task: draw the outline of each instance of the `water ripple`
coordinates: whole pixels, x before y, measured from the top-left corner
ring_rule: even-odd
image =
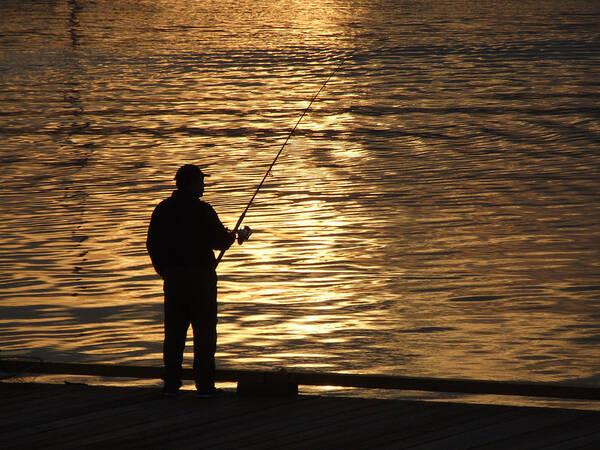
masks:
[[[296,120],[341,58],[353,53],[328,84],[302,122],[244,221],[256,230],[249,242],[229,250],[220,268],[219,366],[270,367],[278,366],[343,371],[549,381],[569,379],[591,380],[600,367],[591,347],[597,340],[600,155],[598,4],[590,1],[504,2],[421,2],[390,6],[387,1],[311,2],[189,1],[97,2],[28,2],[27,8],[13,0],[0,3],[0,101],[0,194],[4,213],[0,222],[0,337],[3,353],[27,353],[51,359],[161,364],[162,290],[145,252],[146,227],[153,207],[173,189],[173,173],[183,162],[196,162],[212,174],[206,195],[227,225],[232,226]]]

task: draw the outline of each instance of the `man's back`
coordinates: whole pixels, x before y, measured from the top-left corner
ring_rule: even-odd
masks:
[[[231,243],[232,239],[212,207],[207,203],[200,200],[197,195],[176,189],[170,197],[162,201],[154,210],[150,223],[146,244],[153,264],[157,272],[163,279],[169,271],[193,267],[202,270],[214,270],[215,260],[213,249],[218,250],[228,247]]]

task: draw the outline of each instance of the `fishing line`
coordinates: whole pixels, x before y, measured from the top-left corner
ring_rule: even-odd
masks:
[[[311,106],[326,85],[335,74],[342,66],[348,57],[352,55],[357,50],[353,50],[345,56],[321,86],[302,113],[300,117],[285,140],[266,172],[251,198],[246,207],[240,216],[232,232],[234,234],[237,232],[247,212],[251,206],[255,198],[265,182],[273,167],[277,161],[283,150],[304,117],[309,110]],[[216,260],[215,268],[219,264],[226,250],[221,250]]]

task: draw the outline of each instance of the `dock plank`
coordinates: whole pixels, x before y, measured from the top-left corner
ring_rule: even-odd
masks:
[[[273,418],[277,417],[276,426],[280,426],[285,422],[287,413],[292,411],[295,416],[302,414],[307,414],[317,409],[320,401],[318,398],[308,399],[301,398],[295,399],[288,398],[284,403],[272,404],[265,408],[261,408],[253,414],[245,417],[241,420],[233,419],[226,425],[227,433],[223,433],[223,429],[220,427],[203,428],[202,432],[203,438],[210,442],[215,446],[222,446],[226,447],[233,437],[244,442],[248,447],[256,436],[267,434],[271,435],[277,430],[273,430],[274,423]],[[182,433],[173,444],[184,446],[193,441],[193,437],[192,433]],[[256,399],[244,399],[245,403],[256,405]]]
[[[460,448],[469,448],[474,441],[479,445],[488,448],[494,448],[502,441],[511,440],[516,443],[520,443],[523,435],[528,433],[535,432],[539,433],[544,428],[551,432],[556,429],[561,429],[561,426],[568,422],[574,412],[566,410],[556,410],[524,408],[521,413],[506,420],[476,429],[466,427],[462,432],[451,437],[427,442],[413,448],[418,449],[437,449]]]
[[[324,399],[324,406],[315,412],[298,417],[291,417],[292,423],[288,425],[289,419],[282,423],[281,431],[275,435],[271,436],[270,442],[266,445],[259,443],[255,443],[247,448],[288,448],[300,442],[306,443],[327,434],[332,425],[344,419],[342,412],[348,414],[349,410],[348,406],[342,402],[338,403],[327,402],[328,399]],[[364,408],[355,412],[361,417],[363,423],[372,423],[372,421],[382,421],[382,415],[386,413],[385,405],[378,405],[375,411]],[[400,414],[408,412],[413,408],[408,404],[395,405],[394,412]],[[348,427],[345,432],[349,439],[355,434],[352,427]]]
[[[399,441],[415,436],[427,435],[433,428],[450,421],[458,421],[466,415],[471,416],[479,414],[480,407],[476,405],[465,405],[459,404],[453,405],[450,410],[447,404],[437,403],[411,402],[411,408],[407,413],[395,415],[386,414],[379,418],[379,423],[385,427],[378,432],[369,437],[368,441],[373,448],[377,448],[389,445],[391,440],[395,439]]]
[[[29,402],[33,403],[37,401],[43,401],[49,398],[53,395],[59,396],[64,394],[64,389],[59,385],[48,385],[42,389],[36,390],[31,390],[28,386],[28,384],[14,383],[0,383],[0,395],[2,399],[3,407],[0,411],[0,417],[4,417],[1,413],[6,413],[10,414],[13,411],[19,409],[21,405]]]
[[[519,408],[509,407],[490,407],[486,405],[479,405],[480,407],[455,412],[452,405],[445,405],[444,414],[433,421],[430,420],[427,428],[418,425],[389,432],[378,441],[382,448],[394,448],[400,445],[405,448],[410,448],[450,438],[461,435],[502,422],[508,421],[522,414]],[[476,405],[466,405],[471,407]]]
[[[315,424],[339,423],[350,418],[366,414],[381,406],[377,401],[353,402],[345,404],[326,402],[327,399],[321,399],[322,406],[311,404],[309,398],[304,398],[295,408],[281,409],[268,416],[257,428],[255,433],[252,429],[241,431],[240,437],[248,447],[253,446],[263,448],[280,440],[282,436],[292,433],[296,440],[310,432],[313,434],[318,433]],[[231,440],[222,438],[217,444],[225,447],[231,444]],[[270,436],[268,444],[262,437],[266,435]]]
[[[593,426],[589,427],[585,430],[579,430],[576,434],[572,434],[551,444],[542,446],[544,449],[553,450],[578,449],[585,450],[585,449],[596,450],[600,449],[600,432],[598,423],[598,419],[596,419]],[[532,445],[522,448],[542,448],[539,446]]]
[[[45,389],[34,397],[28,396],[15,408],[11,408],[5,405],[6,409],[9,413],[9,417],[4,417],[0,427],[1,431],[10,430],[15,431],[17,426],[30,430],[40,425],[42,429],[62,420],[87,414],[90,410],[99,409],[109,409],[114,405],[121,406],[139,401],[148,395],[148,391],[133,391],[126,396],[119,392],[111,391],[104,392],[100,395],[93,395],[88,386],[74,385],[62,386],[58,385],[58,389],[49,390]],[[48,422],[47,409],[52,408],[53,422]],[[10,409],[25,412],[18,416],[10,413]]]
[[[600,411],[581,411],[561,409],[529,408],[451,403],[308,396],[271,398],[239,397],[232,391],[211,400],[197,398],[190,390],[175,399],[163,399],[157,388],[146,388],[0,383],[0,394],[7,394],[8,404],[0,402],[0,416],[11,420],[0,435],[0,449],[49,448],[172,448],[250,448],[257,449],[280,448],[395,448],[460,448],[478,446],[485,448],[600,448]]]
[[[234,406],[237,400],[233,394],[217,401],[199,399],[191,394],[185,397],[174,399],[165,399],[158,395],[145,403],[141,408],[115,423],[113,418],[109,427],[96,430],[92,433],[70,440],[61,448],[77,448],[84,444],[87,448],[104,447],[112,445],[120,446],[129,443],[138,445],[146,439],[150,443],[157,442],[162,435],[178,431],[195,423],[206,423],[218,418],[233,416],[240,414],[240,410]],[[118,411],[114,410],[115,416],[122,415]]]
[[[143,446],[170,445],[183,434],[193,432],[201,425],[203,430],[214,428],[219,429],[220,434],[223,434],[223,430],[229,430],[230,423],[254,416],[258,408],[256,403],[243,405],[234,393],[215,399],[200,399],[191,394],[186,398],[170,399],[161,399],[161,403],[156,407],[161,410],[161,415],[150,417],[146,416],[142,422],[138,419],[135,425],[131,424],[126,427],[113,427],[109,433],[99,433],[85,439],[77,441],[79,445],[83,444],[88,448],[118,446],[124,445]],[[263,405],[267,410],[269,405]],[[279,399],[272,402],[283,401]]]
[[[352,411],[345,411],[333,420],[325,423],[325,427],[317,433],[311,433],[300,440],[289,443],[289,448],[305,448],[319,446],[330,447],[345,439],[357,445],[361,442],[370,441],[376,438],[382,430],[392,429],[401,419],[402,415],[415,413],[415,405],[397,403],[393,401],[383,401],[379,400],[371,408],[362,410],[357,414]]]
[[[357,433],[351,432],[346,436],[365,448],[370,448],[373,444],[379,440],[381,448],[387,446],[394,440],[392,436],[401,437],[397,442],[402,442],[403,446],[406,436],[412,436],[417,435],[421,437],[430,433],[441,425],[447,427],[449,423],[466,422],[471,422],[481,416],[481,409],[474,407],[463,410],[458,409],[451,412],[446,408],[414,414],[412,411],[405,415],[398,414],[394,416],[387,414],[382,417],[374,416],[371,422],[367,422],[360,427],[356,427]],[[368,433],[361,432],[366,426]],[[414,411],[415,407],[410,408]]]
[[[286,422],[298,428],[295,423],[302,417],[314,415],[316,411],[326,409],[331,414],[335,413],[336,406],[332,405],[327,406],[320,397],[299,397],[297,400],[289,399],[284,403],[274,405],[269,403],[270,407],[266,408],[260,408],[260,412],[255,411],[254,415],[234,419],[220,427],[202,428],[202,439],[207,442],[206,447],[223,448],[230,448],[236,441],[243,442],[246,449],[252,441],[261,443],[264,449],[265,441],[263,436],[269,436],[269,442],[286,427]],[[195,438],[192,434],[196,430],[191,430],[187,433],[183,433],[173,444],[177,447],[183,448],[192,444]],[[244,399],[244,403],[250,403],[256,406],[262,403],[262,399]],[[223,430],[228,430],[224,434]]]
[[[79,439],[104,427],[111,426],[123,426],[134,417],[143,414],[145,410],[141,401],[130,402],[124,399],[124,406],[117,406],[114,402],[110,408],[105,404],[100,406],[101,409],[92,408],[90,411],[66,417],[54,417],[54,411],[50,406],[46,413],[47,422],[42,424],[31,427],[22,426],[13,432],[5,433],[3,437],[19,442],[32,448],[41,446],[45,447],[47,442],[52,442],[58,438],[62,444],[63,443]],[[117,423],[113,423],[116,416],[122,419]]]
[[[595,427],[600,428],[599,418],[592,415],[590,415],[585,412],[570,412],[571,419],[563,422],[559,428],[554,425],[547,425],[538,429],[533,429],[527,432],[496,441],[487,447],[493,449],[517,448],[522,449],[533,449],[550,447],[554,445],[563,445],[567,446],[569,441],[580,438],[586,433]]]

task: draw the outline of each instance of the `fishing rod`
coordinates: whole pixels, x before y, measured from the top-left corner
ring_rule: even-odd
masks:
[[[286,145],[294,133],[300,123],[318,96],[330,80],[343,65],[347,58],[353,54],[356,50],[350,51],[350,53],[343,57],[341,61],[321,86],[302,113],[300,117],[288,135],[266,172],[247,205],[240,216],[232,232],[234,235],[238,232],[239,228],[254,200],[263,185]],[[238,236],[238,243],[241,243],[249,237],[251,230],[247,227],[241,231],[245,232],[240,236]],[[220,251],[216,261],[215,267],[219,264],[226,250],[224,249]]]

